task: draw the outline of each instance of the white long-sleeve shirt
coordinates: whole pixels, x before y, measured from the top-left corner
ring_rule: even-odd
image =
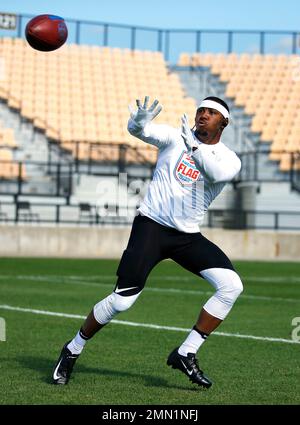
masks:
[[[129,118],[128,131],[133,135],[147,143],[157,146],[159,150],[158,158],[153,177],[143,201],[138,211],[159,223],[187,233],[194,233],[199,232],[199,227],[202,223],[206,211],[211,203],[229,181],[240,171],[241,163],[237,155],[220,141],[216,144],[210,145],[201,142],[194,136],[198,144],[198,148],[192,157],[189,156],[183,139],[181,135],[181,129],[177,129],[167,125],[161,125],[149,123],[143,128],[138,127],[133,120]]]

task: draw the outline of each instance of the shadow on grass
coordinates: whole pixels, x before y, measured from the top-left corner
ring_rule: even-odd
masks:
[[[88,367],[79,363],[74,366],[74,374],[78,375],[82,373],[119,378],[122,377],[133,379],[137,378],[145,380],[145,386],[150,387],[156,387],[177,389],[187,391],[201,391],[201,389],[197,386],[190,387],[186,386],[170,385],[165,379],[151,375],[107,369],[99,367],[100,368]],[[32,370],[38,373],[42,382],[48,384],[52,384],[52,376],[55,360],[43,357],[23,356],[21,357],[16,357],[16,359],[20,364],[24,368]]]

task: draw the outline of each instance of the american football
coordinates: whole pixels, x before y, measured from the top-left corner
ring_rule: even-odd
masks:
[[[64,19],[58,16],[54,15],[46,14],[42,14],[44,15],[39,15],[30,20],[26,26],[25,33],[26,38],[28,42],[31,47],[37,50],[46,52],[55,50],[59,48],[66,42],[68,35],[68,30]]]

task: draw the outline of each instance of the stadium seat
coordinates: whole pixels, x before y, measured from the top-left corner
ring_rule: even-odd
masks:
[[[40,218],[38,213],[33,213],[31,209],[31,205],[30,202],[26,201],[17,201],[16,206],[18,213],[18,220],[21,221],[31,222],[34,221],[39,222]]]
[[[3,124],[1,122],[0,124],[0,148],[7,148],[14,149],[18,147],[18,143],[16,142],[13,129],[9,128],[4,128]]]
[[[84,222],[82,223],[87,223],[91,224],[95,222],[95,215],[93,211],[93,207],[88,203],[79,203],[79,209],[78,224]]]
[[[280,170],[285,171],[289,170],[288,152],[294,152],[299,151],[298,132],[296,125],[300,118],[297,114],[300,110],[300,100],[299,96],[300,84],[294,77],[295,65],[299,66],[297,55],[250,54],[246,53],[239,55],[234,54],[222,55],[209,53],[188,55],[186,52],[181,55],[186,63],[193,62],[195,66],[208,66],[213,74],[218,75],[221,81],[226,84],[225,94],[234,101],[237,106],[243,107],[245,112],[252,116],[251,130],[260,134],[260,141],[265,142],[271,142],[270,159],[278,161],[281,157],[281,152],[286,151],[286,155],[280,163]],[[280,133],[281,128],[285,129]]]
[[[135,99],[146,94],[164,100],[164,111],[169,111],[171,115],[195,108],[195,101],[186,97],[178,77],[168,72],[167,67],[161,52],[143,51],[126,49],[69,44],[49,55],[38,55],[35,51],[28,49],[24,41],[17,38],[15,42],[2,42],[6,47],[5,55],[9,58],[9,71],[7,80],[0,81],[0,96],[7,101],[11,107],[19,110],[22,117],[33,122],[36,127],[44,131],[47,137],[62,144],[75,141],[122,143],[124,139],[124,125],[126,130],[128,116],[127,105],[135,102]],[[115,126],[113,135],[108,128],[115,119],[116,111],[125,110],[119,126]],[[84,159],[88,149],[80,147],[80,157]],[[162,123],[165,117],[161,115],[157,120]],[[173,105],[182,105],[181,110],[176,109]],[[125,141],[131,140],[132,136],[128,136]],[[219,56],[220,64],[224,58]],[[211,56],[205,57],[207,61]],[[15,67],[16,62],[19,66]]]

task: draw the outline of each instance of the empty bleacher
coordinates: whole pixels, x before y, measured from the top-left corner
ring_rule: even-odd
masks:
[[[260,135],[260,142],[270,142],[269,160],[278,161],[280,171],[289,171],[291,167],[291,153],[300,152],[300,62],[298,56],[294,55],[248,54],[228,54],[196,53],[191,55],[184,53],[179,60],[179,65],[187,67],[209,67],[211,73],[218,76],[221,82],[226,84],[225,96],[233,99],[235,105],[243,108],[245,113],[252,116],[251,131]]]
[[[19,164],[14,159],[14,150],[18,148],[18,145],[15,139],[13,129],[9,128],[5,128],[4,124],[0,120],[0,179],[5,180],[11,180],[15,179],[19,177]],[[20,177],[25,180],[25,167],[21,166],[21,172]]]
[[[291,153],[299,152],[299,118],[300,64],[297,57],[284,55],[216,54],[181,54],[180,65],[188,68],[184,78],[178,73],[171,71],[160,52],[68,44],[54,52],[46,53],[35,51],[22,39],[0,38],[0,79],[0,175],[3,198],[6,193],[32,203],[34,213],[38,213],[41,221],[72,223],[82,221],[80,204],[96,206],[100,195],[104,204],[109,203],[115,194],[111,188],[105,194],[97,192],[101,175],[101,184],[105,186],[106,179],[112,184],[119,184],[117,174],[124,171],[128,173],[128,182],[121,182],[125,191],[132,181],[140,178],[145,187],[157,158],[157,148],[140,142],[127,132],[128,103],[135,107],[135,100],[149,94],[151,100],[158,98],[164,109],[155,121],[180,127],[180,116],[185,112],[192,118],[197,104],[204,94],[225,96],[231,101],[232,119],[223,136],[223,141],[240,154],[250,152],[241,150],[245,125],[237,118],[245,117],[248,131],[250,120],[254,143],[259,139],[265,156],[242,157],[245,172],[233,186],[229,185],[212,207],[217,210],[212,219],[222,224],[235,221],[221,212],[231,208],[273,210],[281,209],[282,200],[287,210],[299,209],[298,195],[290,193],[289,171],[291,166]],[[19,212],[20,203],[13,206],[14,197],[11,204],[2,199],[2,221],[17,221],[23,216]],[[249,219],[250,225],[265,225],[264,219],[272,227],[271,219],[263,214],[256,219]],[[257,168],[267,170],[259,175],[248,173],[254,163]],[[275,180],[272,187],[273,171],[279,181],[284,177],[281,187]],[[136,192],[129,207],[135,212]],[[87,223],[91,221],[88,209],[87,213]],[[260,184],[264,179],[268,180],[266,185]],[[17,181],[20,175],[25,181]],[[26,177],[24,165],[20,162],[26,163]]]
[[[184,112],[193,114],[195,109],[195,100],[186,96],[176,74],[170,74],[162,54],[158,52],[142,51],[133,51],[126,49],[79,45],[66,45],[57,51],[49,53],[38,52],[29,47],[23,39],[1,38],[0,43],[0,55],[4,60],[4,78],[0,79],[0,97],[8,103],[9,107],[19,111],[22,117],[32,122],[36,128],[44,132],[49,139],[54,140],[65,150],[78,155],[79,160],[91,159],[97,161],[118,161],[118,150],[113,147],[125,144],[132,148],[127,151],[127,162],[148,162],[155,163],[157,154],[156,148],[148,145],[144,146],[127,132],[128,104],[134,104],[136,99],[149,95],[151,99],[158,98],[164,108],[156,122],[167,122],[175,127],[180,125],[180,115]]]

